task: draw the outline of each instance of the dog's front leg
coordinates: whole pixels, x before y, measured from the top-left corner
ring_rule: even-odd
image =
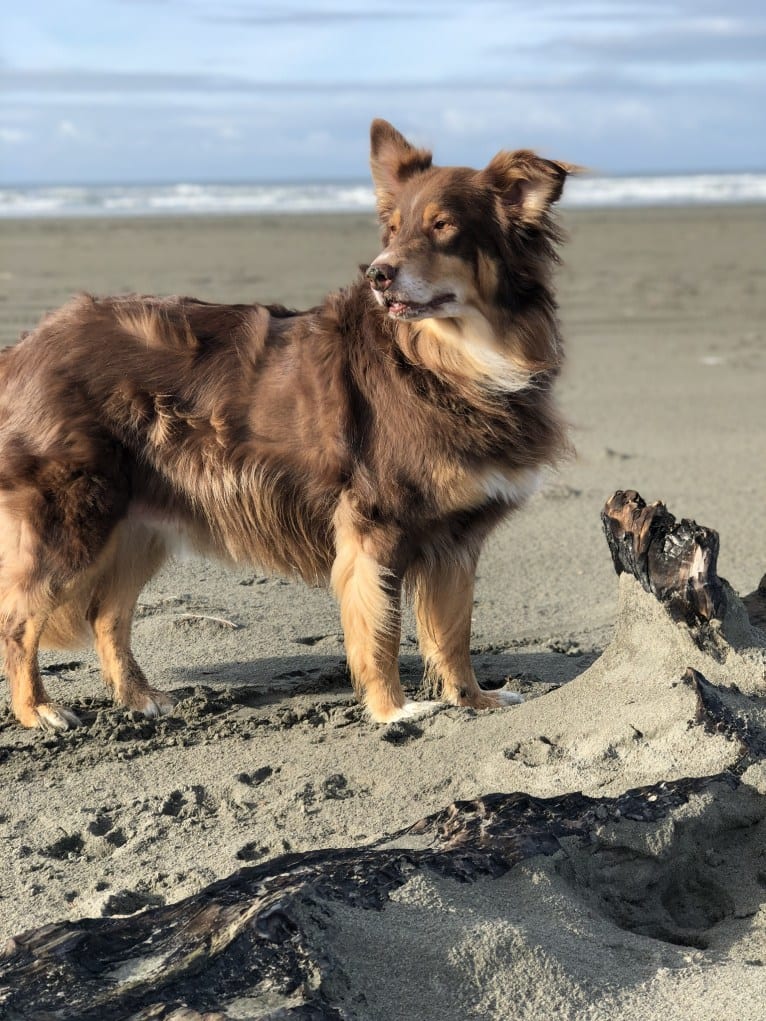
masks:
[[[521,701],[520,696],[510,692],[485,691],[478,685],[470,660],[470,643],[476,564],[472,558],[468,561],[441,562],[421,569],[416,578],[414,603],[420,647],[428,672],[436,683],[441,685],[443,698],[451,704],[481,709],[494,708]]]
[[[376,722],[387,723],[421,714],[434,708],[434,703],[416,703],[407,700],[400,684],[398,662],[401,621],[401,576],[397,560],[400,538],[395,529],[372,523],[356,507],[352,498],[343,494],[335,515],[336,554],[331,577],[332,588],[339,602],[348,663],[356,693]]]

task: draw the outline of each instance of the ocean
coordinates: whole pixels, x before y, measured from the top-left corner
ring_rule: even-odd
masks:
[[[0,218],[42,218],[84,216],[123,216],[323,213],[374,210],[374,198],[371,186],[365,182],[336,182],[332,183],[235,184],[204,183],[10,187],[0,187]],[[721,174],[605,177],[587,176],[572,179],[568,184],[562,205],[571,208],[600,208],[640,206],[766,202],[766,173],[727,173]]]

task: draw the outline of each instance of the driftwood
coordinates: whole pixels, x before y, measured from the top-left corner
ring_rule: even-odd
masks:
[[[739,773],[766,754],[766,738],[750,720],[739,716],[698,670],[689,669],[681,680],[695,691],[697,716],[688,723],[733,741],[734,765],[716,776],[665,782],[632,790],[616,798],[591,798],[578,793],[545,799],[521,793],[495,794],[456,803],[398,833],[361,848],[289,854],[241,871],[178,903],[119,918],[86,919],[45,926],[10,940],[0,961],[0,1017],[15,1021],[122,1021],[220,1021],[243,1014],[232,1006],[240,997],[261,1005],[254,1016],[264,1019],[340,1019],[348,1016],[333,997],[332,961],[305,920],[318,905],[338,904],[376,912],[420,869],[466,883],[501,875],[530,856],[556,854],[566,837],[587,843],[605,825],[627,818],[651,825],[665,818],[697,794],[722,784],[730,791],[740,790]],[[636,492],[617,492],[605,505],[602,518],[617,573],[629,572],[678,619],[693,629],[704,629],[724,611],[727,589],[716,574],[718,534],[689,520],[677,521],[660,502],[647,505]],[[766,605],[766,578],[747,601],[754,625]]]
[[[713,784],[723,782],[733,789],[740,783],[731,773],[718,778],[689,779],[633,790],[615,799],[586,797],[578,793],[544,800],[523,794],[492,794],[472,801],[458,802],[384,841],[357,850],[333,850],[283,856],[263,865],[246,868],[177,904],[119,919],[90,919],[48,926],[10,940],[0,965],[0,1015],[10,1021],[89,1021],[226,1019],[226,1004],[245,996],[282,997],[292,1005],[256,1015],[264,1019],[298,1019],[328,1021],[345,1017],[329,1000],[324,989],[332,964],[308,937],[301,920],[313,904],[329,901],[378,912],[396,889],[422,868],[464,883],[498,876],[530,856],[555,854],[565,836],[587,841],[598,827],[621,818],[655,823]],[[410,840],[420,849],[384,846]]]
[[[724,588],[716,572],[720,538],[716,532],[688,519],[677,521],[660,500],[648,505],[636,491],[616,491],[602,510],[602,521],[617,573],[627,572],[634,575],[645,589],[666,605],[674,617],[693,625],[720,617],[724,606]]]
[[[753,625],[762,629],[766,629],[766,574],[763,575],[756,590],[743,598],[742,602],[745,606],[750,619]]]

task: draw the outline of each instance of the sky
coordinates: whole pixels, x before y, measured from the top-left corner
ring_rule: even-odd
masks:
[[[650,0],[292,0],[274,3],[232,0],[8,0],[0,24],[0,184],[348,180],[367,177],[369,121],[374,117],[386,117],[416,143],[434,148],[436,163],[482,166],[500,149],[528,147],[604,174],[766,170],[766,3],[762,0],[679,0],[661,3]]]

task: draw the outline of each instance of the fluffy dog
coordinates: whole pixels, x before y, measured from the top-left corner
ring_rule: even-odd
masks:
[[[551,279],[559,236],[549,212],[573,167],[525,151],[501,152],[483,170],[438,167],[385,121],[375,120],[371,132],[371,165],[384,248],[357,282],[306,313],[257,304],[217,305],[182,297],[76,297],[0,357],[0,629],[13,710],[22,725],[66,729],[79,723],[73,712],[48,700],[37,665],[39,646],[72,647],[91,638],[116,702],[151,716],[171,711],[172,699],[149,685],[131,651],[130,632],[137,595],[166,559],[179,532],[198,552],[330,585],[338,599],[350,672],[358,695],[375,721],[385,723],[416,714],[425,704],[406,700],[398,676],[401,591],[412,591],[422,655],[446,702],[483,710],[518,698],[478,687],[469,659],[470,627],[477,557],[489,532],[536,489],[543,466],[554,463],[566,448],[566,435],[551,393],[563,356]]]

